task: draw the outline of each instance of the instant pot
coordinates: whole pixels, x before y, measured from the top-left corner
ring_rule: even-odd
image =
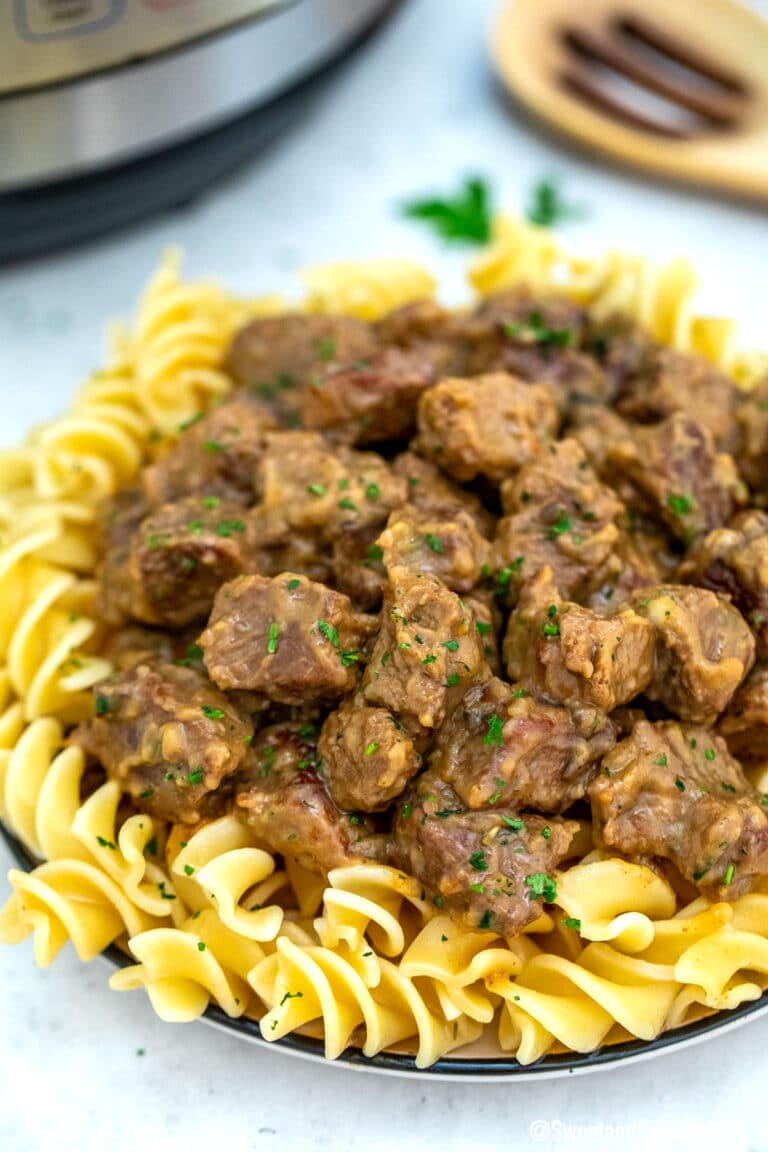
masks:
[[[254,151],[311,102],[335,65],[396,7],[395,0],[0,0],[0,260],[28,255],[138,218],[157,208],[183,202]]]

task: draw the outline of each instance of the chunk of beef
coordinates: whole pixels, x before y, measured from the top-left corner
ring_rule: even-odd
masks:
[[[768,665],[763,664],[755,667],[746,680],[735,693],[725,713],[721,716],[718,726],[718,732],[726,740],[730,753],[743,762],[756,765],[768,761]]]
[[[240,505],[214,497],[189,497],[160,507],[144,519],[132,535],[128,546],[113,548],[107,553],[101,574],[100,613],[107,622],[118,624],[129,618],[149,624],[178,628],[205,617],[210,610],[216,590],[225,581],[255,567],[256,552],[253,534]]]
[[[549,384],[563,414],[580,406],[607,402],[610,398],[610,382],[597,362],[577,349],[585,334],[588,317],[584,309],[562,297],[550,297],[542,301],[534,300],[526,291],[514,290],[487,297],[467,324],[471,345],[467,361],[467,375],[505,371],[529,382]]]
[[[362,645],[375,627],[374,619],[354,613],[348,597],[290,572],[276,577],[248,576],[224,585],[217,593],[208,626],[199,640],[210,677],[223,689],[244,689],[258,692],[279,703],[301,704],[307,701],[335,701],[356,687]]]
[[[609,452],[609,463],[612,469],[632,483],[676,537],[689,545],[699,534],[724,525],[746,498],[746,490],[731,456],[716,453],[711,433],[694,419],[678,412],[657,425],[635,429],[631,437],[612,446]]]
[[[622,417],[641,423],[656,423],[676,413],[683,413],[708,430],[716,446],[730,452],[734,447],[734,408],[738,394],[734,382],[703,357],[681,352],[650,340],[646,335],[635,330],[622,335],[616,335],[609,341],[605,361],[606,372],[613,379],[616,389],[616,409]]]
[[[554,438],[558,425],[557,411],[550,389],[545,384],[528,384],[506,373],[497,373],[469,379],[445,379],[421,396],[418,413],[418,450],[459,481],[469,481],[481,474],[498,483],[533,457],[541,444]]]
[[[738,447],[735,453],[738,460],[741,474],[763,503],[768,495],[768,377],[747,394],[741,396],[736,408],[736,418]]]
[[[729,597],[748,620],[756,636],[759,656],[768,657],[768,513],[755,509],[738,514],[729,527],[715,530],[698,542],[697,546],[690,550],[680,569],[681,578]]]
[[[383,527],[391,510],[406,501],[406,481],[394,474],[384,459],[375,452],[360,452],[346,448],[335,449],[317,432],[283,432],[269,437],[258,473],[263,502],[251,513],[261,547],[267,549],[290,544],[297,534],[326,541],[376,525]]]
[[[637,723],[630,737],[619,744],[605,759],[602,772],[589,787],[594,824],[604,845],[629,856],[660,857],[671,861],[689,882],[714,899],[735,899],[749,890],[754,876],[768,874],[768,812],[760,806],[759,799],[721,738],[702,728],[679,725],[671,721],[652,724],[644,720]]]
[[[562,601],[552,583],[550,569],[545,569],[523,589],[517,609],[510,615],[504,647],[504,654],[510,679],[519,682],[534,694],[553,702],[571,705],[590,705],[606,713],[627,702],[645,690],[651,679],[656,632],[652,624],[630,608],[625,608],[609,617],[599,616],[594,612],[575,603]]]
[[[522,688],[517,689],[495,678],[470,690],[459,708],[447,720],[439,732],[429,767],[439,773],[471,810],[498,806],[516,809],[532,809],[547,813],[561,813],[584,796],[596,762],[616,744],[614,725],[592,707],[577,707],[573,710],[535,700]]]
[[[267,409],[248,399],[236,399],[212,409],[207,414],[184,428],[176,446],[165,456],[143,470],[142,479],[145,495],[151,506],[167,503],[188,495],[200,494],[250,505],[256,500],[255,484],[257,467],[265,445],[265,433],[275,427],[275,420]]]
[[[653,624],[657,634],[651,680],[645,690],[650,699],[657,700],[682,720],[698,724],[711,724],[725,708],[755,662],[755,640],[742,616],[727,600],[708,590],[681,585],[664,585],[636,592],[630,600],[635,612]]]
[[[493,565],[501,591],[510,591],[513,601],[520,588],[546,566],[552,568],[557,586],[564,596],[581,598],[589,588],[617,573],[619,568],[612,555],[619,536],[618,524],[625,510],[614,492],[597,479],[579,445],[574,440],[563,440],[540,454],[520,470],[518,476],[502,485],[503,507],[508,514],[499,521],[494,542]]]
[[[386,568],[404,567],[414,572],[437,576],[451,589],[458,592],[467,592],[479,583],[490,559],[490,544],[478,531],[475,518],[460,505],[443,515],[421,510],[413,505],[406,505],[391,514],[386,530],[380,535],[378,543],[383,552],[383,561]]]
[[[380,609],[386,577],[386,571],[383,561],[383,551],[378,542],[381,525],[375,524],[353,531],[348,531],[335,537],[332,544],[332,561],[334,582],[338,590],[349,596],[355,606],[365,611],[374,611]]]
[[[71,740],[97,759],[109,775],[150,814],[164,820],[191,823],[219,814],[232,798],[232,775],[244,759],[254,728],[229,699],[196,670],[149,659],[102,682],[94,688],[96,716],[75,730]]]
[[[363,678],[361,694],[366,704],[389,709],[412,736],[418,736],[436,730],[460,701],[473,682],[488,675],[482,641],[471,614],[456,594],[435,577],[421,575],[398,568],[390,572],[381,617],[381,628]]]
[[[454,483],[434,464],[411,451],[398,455],[393,462],[393,472],[407,482],[407,502],[421,511],[437,515],[453,515],[458,506],[471,515],[480,534],[487,537],[493,533],[494,518],[481,502],[477,496]]]
[[[454,375],[463,371],[466,354],[465,318],[442,307],[434,300],[423,300],[406,305],[385,315],[375,326],[376,333],[382,344],[417,352],[431,362],[437,377]]]
[[[313,375],[334,363],[351,364],[369,358],[378,350],[378,343],[371,327],[355,317],[306,314],[284,314],[256,319],[237,332],[229,348],[225,366],[236,381],[269,404],[285,422],[291,423],[300,409],[303,387]]]
[[[341,811],[329,795],[322,778],[319,774],[312,727],[295,722],[286,722],[267,727],[258,734],[236,781],[236,812],[271,850],[292,859],[311,872],[323,874],[334,868],[376,855],[378,844],[371,821],[360,814]]]
[[[417,405],[420,395],[436,381],[434,366],[429,358],[419,352],[390,347],[376,353],[372,357],[350,364],[332,365],[310,377],[303,394],[301,412],[303,425],[308,428],[325,430],[335,441],[351,444],[364,444],[410,437],[415,430]]]
[[[532,815],[520,816],[515,810],[499,807],[483,811],[466,811],[457,794],[435,773],[429,772],[418,778],[398,808],[393,828],[395,864],[418,878],[435,904],[471,928],[489,929],[506,936],[517,934],[539,917],[543,909],[542,900],[551,902],[556,896],[556,883],[552,875],[558,863],[566,856],[578,826],[575,822]]]
[[[330,713],[323,726],[318,743],[318,751],[322,764],[323,777],[332,796],[340,807],[370,812],[384,810],[403,790],[419,769],[422,760],[413,741],[387,709],[366,706],[357,697],[349,697],[337,710]]]

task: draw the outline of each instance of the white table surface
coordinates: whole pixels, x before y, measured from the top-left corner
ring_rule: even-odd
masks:
[[[452,187],[464,173],[485,173],[505,206],[520,207],[532,183],[546,174],[560,175],[571,198],[585,203],[589,214],[562,234],[583,251],[619,245],[661,258],[691,253],[705,277],[704,305],[743,315],[745,339],[764,346],[768,221],[760,211],[656,186],[578,155],[510,115],[489,74],[483,41],[494,0],[410,0],[391,25],[351,65],[301,123],[245,170],[202,199],[127,232],[67,253],[0,272],[0,442],[14,443],[31,423],[64,406],[79,380],[99,362],[101,318],[126,312],[165,245],[182,244],[190,274],[214,274],[241,291],[293,290],[295,269],[304,262],[403,254],[425,261],[441,274],[449,300],[461,298],[464,253],[447,250],[397,213],[397,203],[408,195]],[[84,968],[68,948],[47,973],[34,970],[30,944],[0,951],[0,1151],[5,1152],[82,1149],[158,1149],[182,1152],[213,1144],[223,1150],[363,1149],[574,1148],[696,1148],[751,1152],[767,1149],[764,1077],[768,1076],[768,1024],[761,1020],[711,1043],[618,1071],[533,1084],[481,1085],[398,1080],[313,1065],[237,1042],[202,1025],[162,1026],[141,994],[117,995],[107,989],[108,967],[101,961]]]

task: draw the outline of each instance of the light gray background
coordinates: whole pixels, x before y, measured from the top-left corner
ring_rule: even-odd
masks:
[[[745,339],[768,347],[765,320],[768,226],[764,213],[645,183],[578,156],[510,115],[489,74],[484,42],[494,0],[412,0],[388,28],[348,69],[300,125],[240,175],[201,201],[109,240],[0,273],[0,442],[13,443],[33,423],[64,406],[81,378],[99,363],[102,318],[126,311],[167,244],[184,246],[190,275],[215,275],[242,291],[295,290],[294,270],[304,262],[403,254],[425,261],[440,274],[449,301],[462,298],[464,255],[441,246],[396,213],[399,200],[432,189],[449,189],[468,171],[488,175],[503,206],[521,207],[532,183],[545,174],[561,175],[568,193],[588,208],[585,219],[562,230],[565,238],[584,252],[617,245],[659,257],[690,253],[706,278],[703,305],[742,315]],[[763,1020],[706,1045],[625,1070],[531,1085],[468,1085],[400,1081],[298,1062],[274,1050],[263,1052],[202,1026],[161,1026],[142,996],[110,994],[103,961],[84,969],[68,950],[46,974],[34,970],[30,945],[0,951],[0,1149],[4,1152],[141,1148],[185,1152],[206,1145],[233,1152],[243,1149],[397,1149],[608,1148],[642,1150],[694,1145],[703,1152],[768,1150],[764,1107],[768,1033]]]

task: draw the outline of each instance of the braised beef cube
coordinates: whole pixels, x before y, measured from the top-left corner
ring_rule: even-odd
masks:
[[[718,724],[718,732],[726,741],[731,754],[747,764],[760,765],[768,761],[768,665],[757,665],[735,693],[726,712],[722,715]]]
[[[200,639],[209,676],[222,689],[245,689],[258,692],[279,703],[299,704],[309,701],[332,701],[353,690],[357,682],[363,643],[375,627],[374,619],[354,613],[348,597],[290,572],[277,577],[247,576],[223,586],[217,594],[210,620]]]
[[[153,507],[192,494],[219,497],[248,505],[256,500],[255,482],[257,469],[265,444],[265,432],[275,427],[275,420],[266,408],[246,399],[236,399],[212,409],[184,428],[177,444],[166,456],[143,470],[142,481],[147,500]]]
[[[329,540],[346,533],[359,531],[370,525],[384,525],[391,510],[406,501],[406,482],[394,475],[385,460],[375,452],[360,452],[347,448],[335,449],[317,432],[284,432],[268,437],[266,450],[259,469],[259,482],[263,502],[252,512],[253,520],[261,546],[268,548],[289,543],[296,533]]]
[[[334,868],[376,855],[380,850],[370,820],[359,813],[341,811],[331,798],[319,773],[313,726],[294,721],[268,726],[258,734],[236,781],[236,811],[270,850],[292,859],[311,872],[323,874]]]
[[[337,589],[349,596],[354,605],[365,611],[375,611],[380,608],[386,577],[386,570],[383,563],[383,552],[378,540],[381,525],[371,525],[353,532],[346,532],[337,536],[333,541],[332,548],[333,578]]]
[[[454,483],[434,464],[413,452],[408,451],[397,456],[392,465],[394,474],[407,482],[407,502],[421,511],[439,515],[453,513],[458,505],[471,515],[481,535],[489,537],[493,532],[494,518],[481,502],[477,496]]]
[[[318,753],[321,760],[323,777],[333,798],[341,808],[373,812],[385,809],[393,799],[400,795],[420,767],[421,759],[411,739],[390,712],[383,708],[369,707],[354,697],[344,701],[338,710],[331,712],[323,726],[318,743]]]
[[[306,314],[285,314],[254,319],[235,335],[227,354],[226,367],[236,381],[269,404],[288,424],[297,416],[301,405],[303,387],[313,375],[333,363],[345,364],[358,362],[373,355],[378,350],[378,343],[370,326],[355,317]]]
[[[647,698],[659,701],[671,712],[682,720],[698,724],[711,724],[727,706],[733,695],[752,667],[755,657],[755,641],[746,622],[734,606],[713,592],[695,587],[669,584],[636,592],[630,601],[634,611],[654,625],[657,634],[652,677],[646,689]]]
[[[617,389],[616,409],[623,418],[642,423],[656,423],[676,413],[684,413],[708,430],[717,446],[727,451],[734,450],[734,409],[738,393],[734,382],[703,357],[685,353],[655,343],[642,333],[635,331],[617,336],[610,341],[605,361],[606,372],[613,378]]]
[[[455,592],[467,592],[480,582],[490,560],[490,544],[478,531],[474,517],[460,505],[443,515],[422,511],[412,505],[406,505],[392,513],[387,526],[377,541],[383,552],[383,562],[388,571],[401,566],[417,573],[436,576]]]
[[[313,375],[306,386],[302,400],[302,422],[305,427],[324,430],[337,441],[352,444],[364,444],[410,437],[415,432],[417,403],[421,394],[435,382],[436,376],[431,360],[419,352],[390,347],[376,353],[371,358],[348,364],[334,364]]]
[[[162,820],[190,823],[219,814],[232,797],[231,777],[245,757],[254,730],[251,723],[225,695],[196,670],[149,659],[102,682],[94,687],[95,717],[75,730],[71,740],[99,761],[110,779],[114,779],[145,811]]]
[[[552,297],[539,302],[524,291],[514,290],[487,297],[467,325],[471,338],[471,348],[467,361],[467,375],[505,371],[529,382],[549,384],[562,412],[583,404],[605,403],[610,399],[610,383],[597,361],[577,350],[585,333],[587,315],[583,308],[564,298]]]
[[[738,446],[734,453],[738,461],[741,474],[763,503],[768,495],[768,377],[751,391],[741,397],[736,407],[737,442]]]
[[[130,618],[149,624],[178,628],[205,617],[210,610],[216,590],[224,582],[254,566],[255,560],[254,540],[241,506],[215,497],[189,497],[160,507],[144,519],[131,538],[128,548],[117,548],[107,554],[101,575],[100,610],[104,619],[113,624]]]
[[[574,603],[561,600],[551,580],[551,570],[545,569],[523,589],[517,608],[510,616],[504,646],[504,655],[510,680],[517,681],[535,696],[572,706],[589,705],[606,713],[634,698],[648,687],[652,674],[656,631],[651,623],[628,607],[609,617],[599,616],[591,610]]]
[[[390,710],[412,736],[436,730],[460,701],[473,682],[488,675],[482,640],[471,615],[457,595],[436,578],[397,569],[391,573],[382,608],[380,632],[363,678],[361,694],[365,703]]]
[[[598,760],[615,745],[615,727],[600,713],[589,707],[566,708],[536,700],[523,688],[515,688],[495,678],[470,690],[459,708],[442,726],[429,765],[451,786],[470,810],[499,806],[551,813],[562,813],[584,795]]]
[[[490,588],[478,588],[462,597],[462,603],[475,620],[475,627],[482,643],[483,653],[489,669],[493,675],[498,675],[501,670],[500,645],[500,634],[502,622],[502,616],[497,603],[497,598]]]
[[[429,360],[437,377],[452,375],[463,371],[467,350],[464,318],[442,307],[433,300],[424,300],[403,306],[385,315],[375,326],[377,335],[382,344],[418,352]]]
[[[556,900],[555,868],[567,854],[578,825],[573,821],[525,814],[500,806],[483,811],[467,811],[454,791],[432,771],[419,777],[398,806],[394,827],[394,862],[404,871],[417,877],[436,906],[473,929],[488,929],[505,936],[516,935],[541,915],[544,903]]]
[[[618,524],[625,510],[613,491],[598,480],[579,445],[574,440],[564,440],[542,451],[535,459],[521,469],[518,476],[502,484],[502,502],[507,515],[499,521],[493,546],[493,567],[499,595],[509,593],[513,602],[521,587],[547,565],[552,569],[558,589],[567,597],[581,597],[587,590],[621,569],[612,554],[619,537]]]
[[[716,453],[711,433],[692,417],[679,413],[654,426],[634,429],[631,437],[612,446],[609,452],[609,465],[632,483],[678,539],[689,545],[699,534],[726,524],[738,506],[745,504],[746,490],[731,456]]]
[[[768,813],[738,764],[729,753],[724,740],[704,728],[679,725],[671,720],[654,724],[644,720],[604,759],[602,771],[589,787],[594,824],[603,845],[628,856],[657,857],[672,861],[683,877],[712,899],[735,899],[748,891],[755,876],[768,874]]]
[[[548,385],[526,383],[506,373],[497,373],[469,379],[445,379],[422,395],[419,403],[417,448],[455,479],[464,482],[482,475],[497,483],[513,473],[534,456],[541,445],[555,436],[559,422],[555,403]]]
[[[680,569],[681,578],[729,597],[749,622],[756,637],[759,657],[768,657],[768,514],[755,508],[738,515],[727,528],[716,529],[698,542],[697,546],[690,550]]]

